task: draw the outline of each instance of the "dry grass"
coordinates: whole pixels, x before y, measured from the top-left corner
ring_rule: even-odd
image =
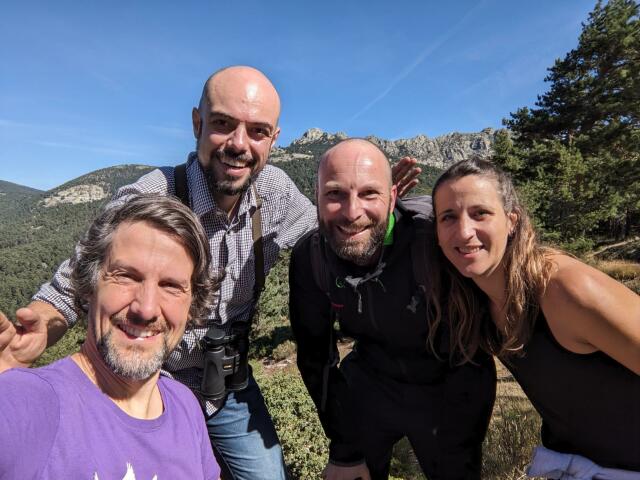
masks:
[[[514,480],[526,478],[525,472],[535,446],[540,445],[540,418],[517,383],[502,364],[497,362],[498,377],[496,401],[487,435],[483,447],[483,479],[492,480]]]
[[[600,270],[626,286],[636,293],[640,294],[640,264],[629,260],[595,260],[591,259],[587,262],[594,267]]]
[[[633,280],[640,277],[640,264],[631,261],[623,260],[609,260],[607,261],[597,261],[594,266],[613,278],[620,281],[626,281]]]
[[[488,480],[521,480],[527,478],[525,472],[535,446],[540,444],[540,418],[513,377],[501,363],[497,362],[498,377],[496,401],[486,439],[483,445],[483,467],[482,478]],[[392,479],[417,480],[425,479],[408,442],[405,438],[395,446],[391,469]]]

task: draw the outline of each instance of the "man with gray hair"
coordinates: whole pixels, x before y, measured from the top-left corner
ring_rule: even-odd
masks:
[[[80,242],[71,263],[71,281],[75,289],[75,303],[87,308],[87,336],[79,352],[45,367],[34,369],[12,369],[0,375],[0,458],[0,479],[35,478],[140,479],[177,478],[215,480],[219,478],[219,470],[212,453],[205,423],[197,400],[185,385],[159,375],[162,364],[182,338],[188,321],[201,318],[216,286],[210,275],[210,252],[207,238],[196,216],[176,199],[143,194],[106,210],[96,219]]]

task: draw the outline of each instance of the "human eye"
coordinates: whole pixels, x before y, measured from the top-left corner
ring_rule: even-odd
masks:
[[[455,219],[455,215],[452,213],[448,212],[442,214],[437,217],[439,223],[447,223],[451,222]]]
[[[170,294],[175,295],[179,295],[185,293],[188,289],[187,287],[179,282],[175,281],[164,281],[160,283],[161,288]]]
[[[115,269],[104,273],[104,279],[108,281],[114,282],[118,284],[128,284],[133,283],[137,281],[137,276],[132,272],[127,270],[121,269]]]
[[[213,117],[210,121],[211,128],[216,132],[224,133],[228,133],[232,131],[234,127],[232,123],[229,119],[222,117]]]
[[[361,193],[361,197],[362,197],[368,200],[372,200],[378,198],[379,194],[379,191],[374,189],[369,189],[367,190],[366,190]]]
[[[329,189],[327,190],[326,190],[324,196],[330,199],[336,199],[340,197],[341,195],[341,191],[338,189]]]
[[[249,129],[250,136],[255,140],[259,141],[271,137],[271,133],[270,129],[264,126],[254,126]]]
[[[490,216],[492,212],[486,209],[478,209],[473,213],[473,217],[480,220],[485,219]]]

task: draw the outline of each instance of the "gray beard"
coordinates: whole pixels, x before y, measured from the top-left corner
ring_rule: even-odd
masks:
[[[166,338],[163,334],[163,339],[162,348],[157,351],[152,357],[145,360],[140,355],[136,355],[138,349],[135,348],[130,350],[130,358],[126,359],[119,355],[116,348],[112,342],[112,337],[113,331],[108,331],[102,338],[97,341],[97,348],[107,366],[116,374],[124,378],[138,381],[147,379],[160,370],[162,365],[170,353]]]
[[[370,265],[372,260],[383,244],[388,224],[388,217],[387,220],[378,224],[371,228],[371,234],[368,242],[364,245],[359,243],[336,239],[332,234],[331,230],[319,218],[319,230],[324,235],[335,254],[340,258],[353,263],[359,266],[365,266]]]

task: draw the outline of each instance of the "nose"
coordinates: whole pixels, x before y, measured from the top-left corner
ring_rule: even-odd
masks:
[[[362,204],[361,200],[356,193],[349,195],[343,208],[343,213],[346,219],[350,221],[356,221],[362,216],[363,212]]]
[[[152,285],[143,282],[138,287],[130,305],[130,312],[135,315],[141,320],[149,322],[154,320],[160,316],[160,307],[157,289]]]
[[[469,239],[475,235],[475,224],[472,219],[465,215],[462,215],[458,221],[458,232],[459,236],[463,239]]]
[[[227,146],[231,148],[237,152],[241,152],[246,150],[248,138],[246,127],[243,123],[239,123],[236,127],[230,134],[227,140]]]

